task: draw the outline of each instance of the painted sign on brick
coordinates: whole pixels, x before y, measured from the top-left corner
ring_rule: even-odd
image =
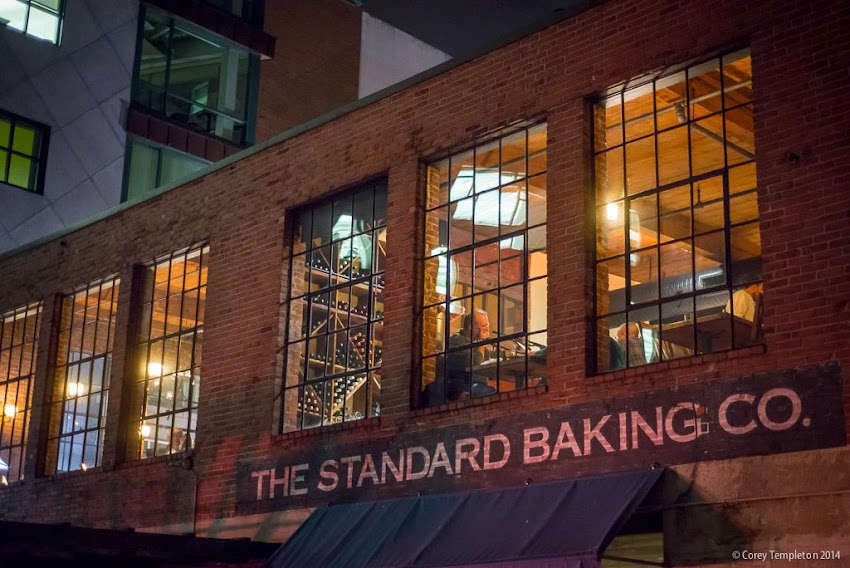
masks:
[[[279,460],[239,463],[238,468],[238,510],[245,513],[423,492],[436,492],[557,479],[589,473],[644,467],[656,463],[665,465],[839,446],[846,444],[840,368],[834,363],[735,379],[693,384],[674,389],[553,409],[397,436],[356,445],[317,446],[306,441],[311,450]]]

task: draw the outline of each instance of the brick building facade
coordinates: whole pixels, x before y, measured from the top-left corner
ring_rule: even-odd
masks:
[[[844,369],[850,364],[847,84],[849,8],[842,2],[608,2],[335,118],[238,155],[193,181],[29,250],[0,258],[0,313],[42,302],[22,477],[0,488],[0,518],[28,521],[284,541],[316,504],[522,484],[661,464],[669,467],[648,508],[662,512],[666,562],[672,565],[731,563],[731,551],[842,551],[850,557],[846,415],[850,401],[842,388]],[[705,61],[725,65],[733,52],[752,58],[752,131],[756,147],[749,162],[757,163],[757,232],[760,231],[760,274],[736,280],[733,276],[717,289],[728,294],[751,280],[763,282],[762,325],[752,341],[697,348],[698,326],[688,353],[608,365],[615,314],[604,331],[601,317],[616,312],[648,337],[667,322],[637,315],[628,304],[615,310],[596,283],[610,273],[601,267],[595,199],[611,165],[594,167],[594,111],[609,92],[628,107],[632,86],[651,85],[659,92],[674,73],[695,73]],[[445,157],[545,125],[545,380],[429,405],[424,402],[423,340],[429,333],[422,282],[440,278],[425,260],[429,177]],[[359,416],[287,428],[287,333],[300,211],[374,182],[387,185],[382,283],[382,358],[372,401]],[[147,345],[138,324],[143,317],[145,275],[162,257],[200,244],[208,245],[202,377],[191,451],[169,440],[164,453],[140,459],[137,386],[147,380],[138,345]],[[50,475],[48,441],[56,437],[48,403],[57,367],[62,298],[79,287],[118,274],[121,284],[115,308],[111,374],[99,466]],[[284,469],[318,455],[335,458],[382,448],[434,447],[437,442],[507,430],[537,446],[515,467],[450,476],[446,470],[416,482],[315,491],[318,468],[309,463],[306,494],[292,493],[297,473]],[[531,466],[538,451],[550,456],[557,426],[546,450],[539,431],[528,432],[545,420],[585,421],[575,448],[562,460]],[[636,423],[610,449],[587,429],[637,410],[646,428]],[[724,94],[725,181],[747,140],[732,137],[735,105],[747,105]],[[700,435],[664,413],[683,402],[717,434],[701,444]],[[621,288],[636,294],[641,252],[622,244],[626,277]],[[728,190],[722,196],[726,250],[737,249],[735,207]],[[693,284],[684,297],[694,303],[682,322],[702,325],[703,293]],[[689,213],[698,216],[710,178],[693,174]],[[734,275],[737,265],[732,251],[720,267]],[[691,225],[692,251],[703,245],[695,225]],[[731,408],[753,411],[732,424]],[[697,124],[702,117],[692,107],[683,121]],[[706,276],[692,260],[692,277]]]

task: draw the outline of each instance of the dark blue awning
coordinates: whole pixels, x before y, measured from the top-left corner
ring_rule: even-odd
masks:
[[[480,566],[504,568],[594,568],[599,566],[599,556],[659,479],[662,469],[617,473],[504,489],[404,498],[392,500],[326,506],[318,508],[288,541],[276,552],[267,565],[272,568],[332,567],[337,568]]]

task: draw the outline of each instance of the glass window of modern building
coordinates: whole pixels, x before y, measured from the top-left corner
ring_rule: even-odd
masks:
[[[249,120],[256,104],[259,66],[259,59],[244,48],[197,26],[173,18],[151,7],[144,7],[132,94],[134,102],[185,126],[239,145],[250,145],[253,141],[253,121]]]
[[[197,424],[197,411],[201,382],[201,356],[202,350],[209,247],[205,245],[198,245],[159,258],[146,267],[144,277],[139,353],[140,368],[137,394],[140,405],[136,419],[131,425],[130,432],[138,442],[135,453],[136,457],[144,458],[187,450],[193,446]]]
[[[49,127],[8,112],[0,110],[0,182],[25,190],[41,194],[43,190],[48,144],[50,133]]]
[[[421,404],[428,406],[536,386],[545,382],[547,343],[547,265],[546,236],[547,188],[547,131],[545,123],[510,131],[495,139],[431,164],[427,171],[427,203],[425,215],[424,288],[422,319]]]
[[[286,363],[280,429],[284,432],[341,423],[379,415],[383,340],[384,269],[386,250],[386,180],[366,184],[354,190],[296,212],[294,216],[291,253]]]
[[[596,273],[596,371],[601,372],[745,346],[759,340],[761,325],[761,248],[753,124],[751,61],[748,50],[741,50],[609,90],[595,106],[593,125],[595,165]]]
[[[154,194],[161,187],[168,185],[208,166],[208,162],[170,148],[150,143],[142,139],[127,135],[127,166],[125,172],[124,195],[122,201],[144,198]]]
[[[16,29],[34,37],[46,40],[58,45],[60,42],[64,9],[64,0],[0,0],[0,24]]]
[[[37,346],[40,328],[42,304],[36,303],[0,314],[0,403],[2,403],[2,415],[0,415],[0,480],[3,484],[23,479],[24,453],[28,437],[30,414],[33,404],[33,382],[36,368]]]
[[[101,465],[112,359],[112,350],[120,280],[116,275],[81,287],[63,298],[54,384],[51,396],[49,437],[46,474],[96,467]]]

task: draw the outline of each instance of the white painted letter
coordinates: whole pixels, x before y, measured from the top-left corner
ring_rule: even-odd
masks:
[[[483,470],[498,469],[502,467],[507,463],[510,456],[510,443],[507,437],[501,434],[492,434],[484,437],[483,462]],[[500,442],[503,446],[503,455],[502,459],[496,462],[491,462],[491,443],[492,441]]]
[[[457,440],[455,446],[455,474],[462,475],[461,467],[463,460],[467,460],[473,471],[480,471],[481,467],[475,459],[478,455],[480,451],[480,443],[478,439],[474,438],[463,439]],[[463,449],[464,446],[471,446],[473,448],[469,451]]]
[[[405,476],[406,480],[414,480],[421,479],[427,476],[430,466],[430,456],[428,452],[424,447],[418,446],[415,447],[407,448],[407,452]],[[413,472],[413,454],[418,454],[422,456],[424,461],[422,470],[418,472]]]
[[[252,478],[257,478],[257,501],[262,500],[262,487],[263,479],[268,475],[270,470],[260,470],[251,473]]]
[[[339,479],[338,475],[336,471],[339,465],[337,461],[330,459],[324,462],[320,467],[320,478],[329,480],[330,482],[326,485],[321,482],[318,485],[318,489],[327,492],[333,491],[337,488]]]
[[[674,427],[674,420],[677,413],[684,410],[688,410],[695,413],[695,407],[694,403],[680,403],[668,411],[665,422],[665,428],[667,436],[672,440],[679,443],[684,443],[694,441],[697,437],[696,424],[694,419],[690,418],[684,420],[684,426],[688,429],[688,433],[682,434],[675,432]]]
[[[801,401],[797,393],[792,390],[785,388],[776,388],[765,393],[759,402],[758,409],[758,414],[760,422],[769,429],[775,431],[781,431],[789,429],[799,420],[801,413]],[[792,411],[790,416],[786,421],[781,423],[774,422],[766,415],[766,407],[768,402],[775,397],[785,397],[792,403]]]
[[[433,477],[436,468],[444,468],[447,475],[453,475],[453,473],[450,460],[447,454],[444,443],[439,442],[436,447],[435,451],[427,477],[429,478]]]
[[[578,444],[571,426],[568,421],[563,421],[561,425],[557,441],[553,448],[551,459],[554,461],[558,460],[560,451],[564,449],[570,449],[573,453],[575,457],[582,457],[582,452]]]
[[[637,411],[631,411],[632,431],[632,449],[638,448],[639,430],[642,430],[656,446],[663,445],[664,426],[663,411],[661,407],[656,407],[656,429],[654,432],[648,423]]]
[[[720,426],[728,433],[738,435],[746,434],[756,428],[756,424],[754,420],[741,427],[734,427],[728,421],[727,413],[730,405],[736,402],[747,402],[751,407],[755,399],[752,395],[746,394],[734,394],[725,399],[718,409],[718,418]]]
[[[584,455],[591,455],[591,444],[593,439],[596,439],[602,446],[606,452],[614,452],[613,448],[607,440],[601,433],[600,430],[610,418],[611,415],[606,415],[599,420],[599,422],[591,430],[590,425],[590,419],[585,418],[583,423],[584,427]]]
[[[549,457],[551,451],[548,444],[549,430],[545,427],[536,427],[532,428],[528,428],[524,430],[523,458],[523,464],[536,463],[546,461]],[[532,455],[532,450],[540,449],[540,453],[536,455]]]

